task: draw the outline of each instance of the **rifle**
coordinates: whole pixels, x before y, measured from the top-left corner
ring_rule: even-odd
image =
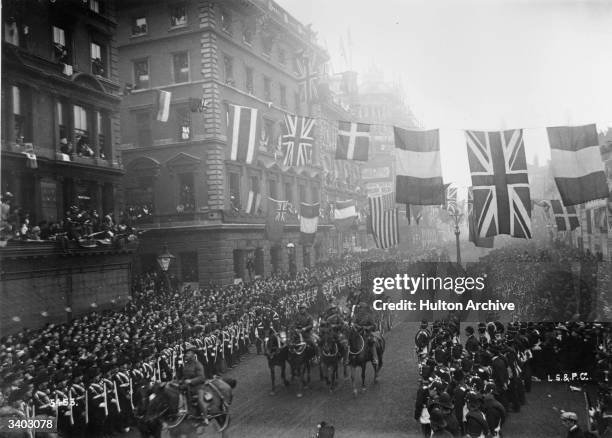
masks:
[[[104,399],[103,404],[105,415],[106,418],[108,415],[108,402],[106,384],[106,380],[103,381]]]
[[[131,377],[129,377],[129,387],[130,399],[130,403],[132,411],[134,410],[133,399],[133,382]]]
[[[121,411],[119,397],[118,393],[116,380],[113,379],[114,394],[115,398],[115,403],[117,407],[118,413],[122,412]]]

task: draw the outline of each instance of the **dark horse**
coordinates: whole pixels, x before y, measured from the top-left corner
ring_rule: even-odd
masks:
[[[311,369],[310,362],[315,355],[315,351],[305,342],[301,333],[292,327],[288,333],[288,361],[291,367],[292,379],[297,377],[298,383],[298,390],[297,397],[302,397],[303,395],[302,391],[310,382],[310,373]]]
[[[355,385],[355,369],[361,366],[362,387],[362,391],[365,390],[365,375],[367,363],[373,360],[372,348],[377,348],[378,361],[378,365],[373,365],[375,375],[374,382],[376,383],[378,379],[378,374],[383,364],[383,355],[385,347],[385,343],[384,338],[380,337],[375,341],[373,347],[368,341],[368,334],[352,326],[348,329],[349,351],[349,363],[351,367],[351,382],[354,395],[357,395],[357,389]]]
[[[139,387],[137,407],[138,428],[143,438],[162,438],[174,436],[180,436],[203,435],[205,428],[204,424],[193,415],[179,411],[181,395],[180,385],[177,381],[167,382],[146,383]],[[208,406],[208,419],[216,422],[222,437],[226,437],[226,430],[229,425],[229,406],[232,400],[232,390],[237,385],[234,379],[227,379],[215,378],[205,383],[206,398]],[[191,405],[191,399],[186,402]]]
[[[320,369],[325,378],[327,384],[331,393],[335,387],[338,376],[338,370],[339,364],[342,359],[341,349],[331,329],[321,329],[319,345],[320,357]]]
[[[264,343],[264,352],[266,356],[271,377],[272,388],[270,394],[275,395],[275,367],[281,367],[281,378],[286,387],[289,383],[286,377],[285,366],[288,359],[288,352],[286,335],[285,331],[277,332],[272,328],[265,330]]]

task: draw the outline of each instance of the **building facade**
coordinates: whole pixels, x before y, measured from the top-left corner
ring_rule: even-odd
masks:
[[[183,281],[227,283],[239,278],[246,279],[249,260],[254,269],[253,275],[266,275],[275,270],[286,270],[293,260],[298,270],[314,262],[316,255],[326,253],[324,238],[312,248],[301,246],[296,214],[289,215],[282,242],[273,244],[264,237],[269,198],[289,201],[295,211],[302,202],[320,202],[324,182],[319,137],[315,140],[311,166],[284,167],[278,141],[285,113],[304,115],[320,114],[322,105],[310,95],[298,62],[306,53],[310,60],[319,60],[316,69],[325,62],[327,55],[316,43],[314,33],[271,0],[203,0],[184,2],[154,2],[131,0],[120,2],[118,37],[121,78],[132,90],[122,103],[122,153],[127,172],[125,183],[125,208],[145,231],[137,264],[142,271],[153,268],[155,257],[165,244],[177,258],[170,268]],[[257,158],[249,165],[229,159],[228,132],[227,124],[229,104],[259,109],[261,133],[257,143]],[[172,94],[167,122],[158,120],[158,99],[161,90]],[[319,229],[323,233],[332,230],[330,225],[322,224]]]
[[[2,243],[0,250],[2,302],[6,304],[2,311],[3,330],[11,331],[48,322],[64,321],[66,317],[90,310],[89,303],[95,303],[101,307],[120,296],[125,300],[129,294],[129,251],[112,249],[90,250],[60,248],[58,242],[36,243],[23,242],[24,236],[11,240],[22,226],[45,228],[61,224],[65,214],[72,206],[116,217],[120,182],[124,172],[115,148],[119,141],[119,108],[121,88],[118,81],[115,6],[112,0],[68,0],[60,2],[25,0],[2,0],[2,73],[1,188],[3,196]],[[113,285],[113,298],[93,297],[102,281]],[[86,280],[83,273],[93,270],[99,273]],[[105,272],[100,263],[109,265]]]

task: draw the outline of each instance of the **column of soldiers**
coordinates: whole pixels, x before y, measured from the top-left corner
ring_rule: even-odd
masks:
[[[81,360],[74,364],[65,366],[50,374],[43,368],[30,372],[3,372],[2,377],[2,394],[8,400],[0,400],[0,405],[10,406],[21,419],[35,416],[57,417],[58,430],[66,437],[108,436],[127,431],[135,424],[135,416],[142,405],[140,388],[148,382],[173,380],[180,376],[184,360],[184,344],[180,343],[173,347],[154,353],[154,344],[140,352],[140,356],[121,359],[114,356],[111,361],[99,361]],[[189,337],[186,341],[196,346],[197,359],[204,365],[206,378],[211,378],[238,364],[242,355],[248,353],[254,329],[247,318],[228,326],[223,330],[217,329],[207,335],[200,334]]]
[[[565,363],[563,357],[574,354],[568,348],[577,349],[577,345],[570,346],[566,341],[564,331],[569,331],[565,325],[522,323],[511,323],[505,326],[499,322],[480,323],[475,331],[471,325],[465,328],[465,343],[460,342],[459,322],[451,318],[447,321],[435,322],[431,328],[427,321],[423,321],[415,337],[416,353],[419,358],[420,382],[415,401],[414,418],[420,425],[424,437],[502,437],[501,432],[510,412],[519,412],[525,403],[525,395],[531,391],[532,381],[542,380],[561,367],[577,365],[591,376],[592,381],[600,382],[600,390],[607,388],[607,398],[600,392],[600,399],[608,402],[594,403],[588,421],[589,426],[595,427],[593,419],[598,413],[605,421],[605,413],[612,414],[612,397],[610,397],[612,360],[603,337],[610,339],[610,328],[603,332],[597,324],[581,324],[571,329],[580,330],[582,347],[577,352],[583,357],[580,364],[568,359]],[[572,436],[580,437],[576,413],[563,413],[562,420],[574,419],[571,425]]]

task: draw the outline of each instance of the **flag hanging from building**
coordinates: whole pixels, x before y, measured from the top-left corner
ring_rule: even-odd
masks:
[[[454,213],[458,211],[457,200],[457,187],[453,187],[449,185],[444,193],[446,194],[445,201],[445,208],[449,213]]]
[[[334,201],[333,216],[337,228],[345,229],[354,224],[357,214],[354,200],[347,200],[343,201]]]
[[[370,125],[361,123],[338,121],[338,133],[336,153],[335,158],[345,160],[368,161],[368,157],[370,140]]]
[[[397,246],[399,242],[398,211],[395,202],[395,196],[393,192],[374,197],[369,197],[370,216],[373,238],[378,249],[386,249]]]
[[[473,204],[473,191],[472,187],[468,187],[468,219],[469,241],[473,242],[477,247],[489,248],[493,248],[494,244],[494,237],[479,237],[476,232],[477,226],[474,214]]]
[[[319,203],[313,204],[301,203],[300,214],[300,230],[302,243],[308,245],[312,245],[315,238],[318,225],[319,215]]]
[[[574,206],[564,206],[560,200],[550,200],[550,203],[556,223],[558,231],[570,231],[575,229],[579,227],[580,225],[578,217],[577,212]]]
[[[253,190],[250,190],[248,195],[246,212],[253,215],[258,213],[257,212],[259,211],[261,199],[261,194]]]
[[[445,187],[443,183],[440,159],[439,134],[438,130],[423,131],[409,130],[394,127],[396,162],[396,201],[400,203],[420,205],[442,205],[444,201],[444,195]]]
[[[258,109],[230,104],[228,118],[228,143],[231,147],[230,152],[230,160],[242,162],[248,164],[254,163],[257,148],[257,144],[259,137]]]
[[[585,125],[586,126],[568,127],[569,126],[547,128],[548,136],[551,149],[551,161],[553,176],[563,202],[565,206],[583,203],[591,200],[609,197],[608,187],[599,145],[599,141],[595,124]]]
[[[476,223],[476,232],[479,237],[491,237],[502,233],[521,238],[531,238],[531,205],[529,184],[522,129],[490,132],[480,131],[466,131],[468,158],[472,178],[473,198],[473,212]]]
[[[310,166],[312,163],[312,151],[314,142],[315,128],[314,130],[315,119],[284,113],[284,120],[283,132],[281,140],[283,146],[284,158],[284,166]]]
[[[161,90],[157,90],[157,114],[156,119],[159,121],[166,122],[168,121],[170,104],[171,100],[171,92]]]
[[[314,101],[318,99],[319,67],[318,59],[314,53],[307,54],[303,51],[298,51],[296,54],[296,68],[299,78],[299,83],[301,98],[302,102]]]
[[[274,242],[281,241],[284,230],[284,225],[286,221],[287,209],[288,201],[278,200],[272,198],[268,198],[268,211],[265,231],[267,239]]]

